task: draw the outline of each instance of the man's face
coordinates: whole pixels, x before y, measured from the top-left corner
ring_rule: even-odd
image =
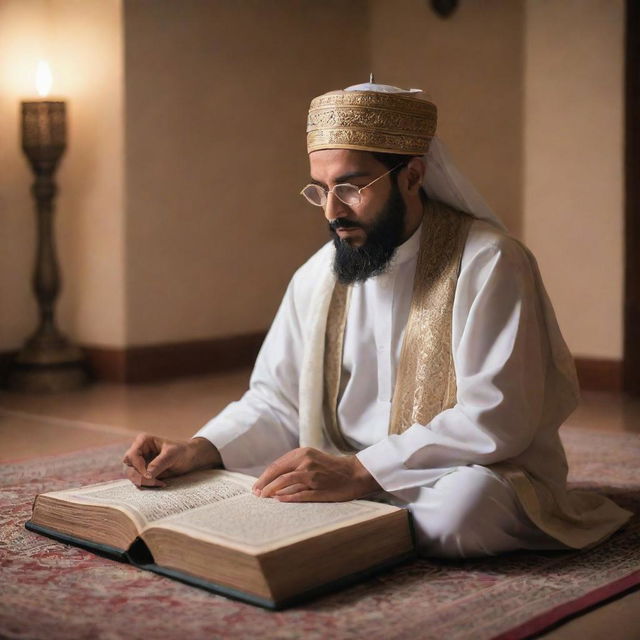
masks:
[[[336,250],[334,269],[339,280],[346,284],[364,280],[381,273],[386,269],[403,237],[406,208],[402,195],[391,176],[385,176],[361,192],[361,203],[349,207],[332,194],[328,196],[327,204],[324,210]],[[368,152],[353,150],[320,150],[310,154],[311,180],[327,189],[331,189],[337,184],[348,183],[360,188],[386,173],[388,169]]]

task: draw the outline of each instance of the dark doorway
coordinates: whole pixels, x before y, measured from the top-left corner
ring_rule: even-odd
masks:
[[[640,3],[636,0],[626,0],[626,58],[625,81],[626,88],[625,105],[625,274],[624,297],[625,301],[624,316],[624,389],[627,393],[640,396]]]

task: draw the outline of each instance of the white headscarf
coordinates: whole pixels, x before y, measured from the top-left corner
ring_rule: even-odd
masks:
[[[423,157],[426,164],[426,170],[423,186],[428,196],[433,199],[444,203],[454,208],[486,221],[502,230],[506,230],[505,226],[474,187],[460,172],[451,158],[444,144],[438,137],[434,135],[428,151]],[[419,98],[425,93],[419,89],[402,89],[397,87],[370,82],[347,87],[344,91],[367,91],[383,93],[392,93],[409,95]]]

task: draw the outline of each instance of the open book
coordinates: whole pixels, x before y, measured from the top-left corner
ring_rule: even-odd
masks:
[[[138,489],[128,480],[118,480],[75,489],[39,494],[35,500],[32,517],[25,525],[29,529],[204,588],[270,608],[281,608],[316,594],[353,581],[411,556],[413,545],[407,511],[390,505],[362,500],[334,503],[282,503],[272,499],[255,497],[250,490],[256,478],[237,473],[220,470],[205,470],[166,480],[167,487]]]

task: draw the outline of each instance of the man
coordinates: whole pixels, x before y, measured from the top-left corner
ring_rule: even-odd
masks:
[[[479,556],[524,548],[581,548],[597,543],[622,525],[631,515],[600,495],[566,491],[566,462],[557,427],[576,406],[578,393],[572,360],[560,333],[533,257],[521,244],[507,235],[499,221],[452,167],[435,136],[436,107],[416,92],[371,83],[322,95],[311,102],[307,129],[311,182],[301,191],[310,203],[323,208],[333,239],[295,273],[256,362],[249,391],[201,429],[188,444],[141,434],[124,457],[130,479],[139,486],[163,486],[162,478],[203,467],[223,466],[259,476],[253,490],[256,495],[285,502],[350,500],[381,492],[390,500],[411,510],[420,549],[427,554],[451,557]]]

